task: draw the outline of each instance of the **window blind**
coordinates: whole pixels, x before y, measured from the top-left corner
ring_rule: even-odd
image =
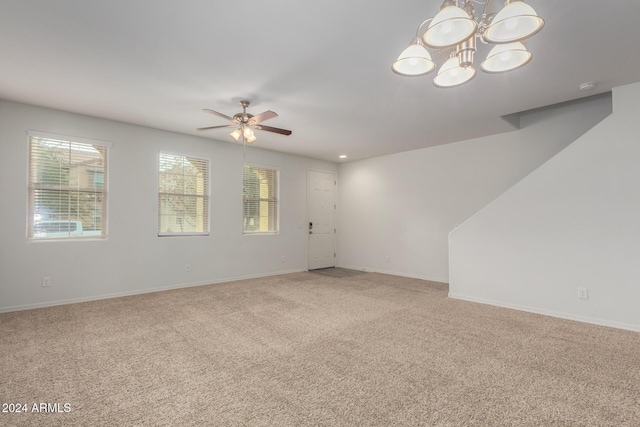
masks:
[[[30,132],[29,137],[29,173],[28,186],[29,214],[27,237],[33,239],[106,238],[107,220],[107,179],[108,143]]]
[[[243,178],[243,230],[245,234],[260,233],[273,233],[278,232],[278,170],[270,169],[248,165],[245,164]]]
[[[160,152],[159,157],[159,185],[158,208],[158,232],[159,236],[182,235],[209,235],[209,163],[207,159],[184,155]]]

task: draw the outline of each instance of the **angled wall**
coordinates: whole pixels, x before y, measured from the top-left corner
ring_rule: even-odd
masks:
[[[598,96],[535,110],[520,114],[520,129],[512,132],[343,164],[339,165],[338,198],[338,264],[343,267],[368,270],[445,282],[449,281],[448,233],[480,209],[575,140],[612,112],[610,93]]]
[[[613,114],[599,124],[450,233],[450,297],[475,301],[615,327],[640,331],[640,187],[640,83],[614,89],[613,95]],[[587,288],[588,299],[579,299],[579,288]]]

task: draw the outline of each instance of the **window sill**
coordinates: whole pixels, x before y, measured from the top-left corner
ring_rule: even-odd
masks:
[[[243,236],[270,236],[277,235],[280,233],[278,232],[243,232]]]
[[[164,232],[166,233],[158,233],[158,237],[179,237],[200,236],[208,236],[211,234],[208,232],[177,232],[173,233],[169,232]]]
[[[70,242],[91,241],[104,241],[108,240],[107,237],[91,236],[83,237],[75,236],[73,237],[43,238],[27,238],[27,242],[31,243],[32,242]]]

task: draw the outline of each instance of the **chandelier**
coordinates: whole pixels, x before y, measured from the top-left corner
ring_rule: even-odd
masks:
[[[434,85],[438,87],[454,87],[470,81],[475,75],[474,58],[476,51],[476,38],[485,44],[495,44],[479,67],[487,73],[499,73],[513,70],[522,67],[531,61],[532,55],[524,46],[521,41],[539,32],[544,25],[544,20],[538,16],[532,7],[520,0],[505,0],[505,6],[497,13],[487,14],[487,5],[492,0],[485,0],[481,16],[477,20],[473,2],[482,3],[476,0],[444,0],[438,14],[422,22],[418,27],[415,38],[392,65],[392,70],[399,75],[408,76],[421,76],[431,72],[437,67],[426,47],[445,52],[450,50],[450,56],[439,69],[434,79]],[[429,23],[425,32],[422,28]]]

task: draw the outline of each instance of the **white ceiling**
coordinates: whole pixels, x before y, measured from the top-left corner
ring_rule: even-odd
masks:
[[[201,112],[204,107],[232,115],[240,111],[239,99],[251,99],[250,114],[270,109],[281,115],[265,124],[293,130],[291,137],[257,131],[259,147],[334,161],[343,153],[355,160],[451,142],[511,130],[501,116],[587,96],[640,80],[640,0],[601,0],[527,1],[547,22],[542,32],[524,42],[535,58],[527,67],[510,73],[491,75],[479,72],[473,81],[454,89],[436,89],[432,83],[433,75],[410,78],[397,76],[389,68],[399,53],[408,45],[421,21],[436,14],[442,1],[300,0],[173,0],[0,0],[0,98],[230,142],[229,129],[198,132],[197,127],[227,124],[223,119]],[[595,92],[579,92],[579,84],[594,80],[598,85]],[[490,47],[479,44],[477,62],[481,62]]]

